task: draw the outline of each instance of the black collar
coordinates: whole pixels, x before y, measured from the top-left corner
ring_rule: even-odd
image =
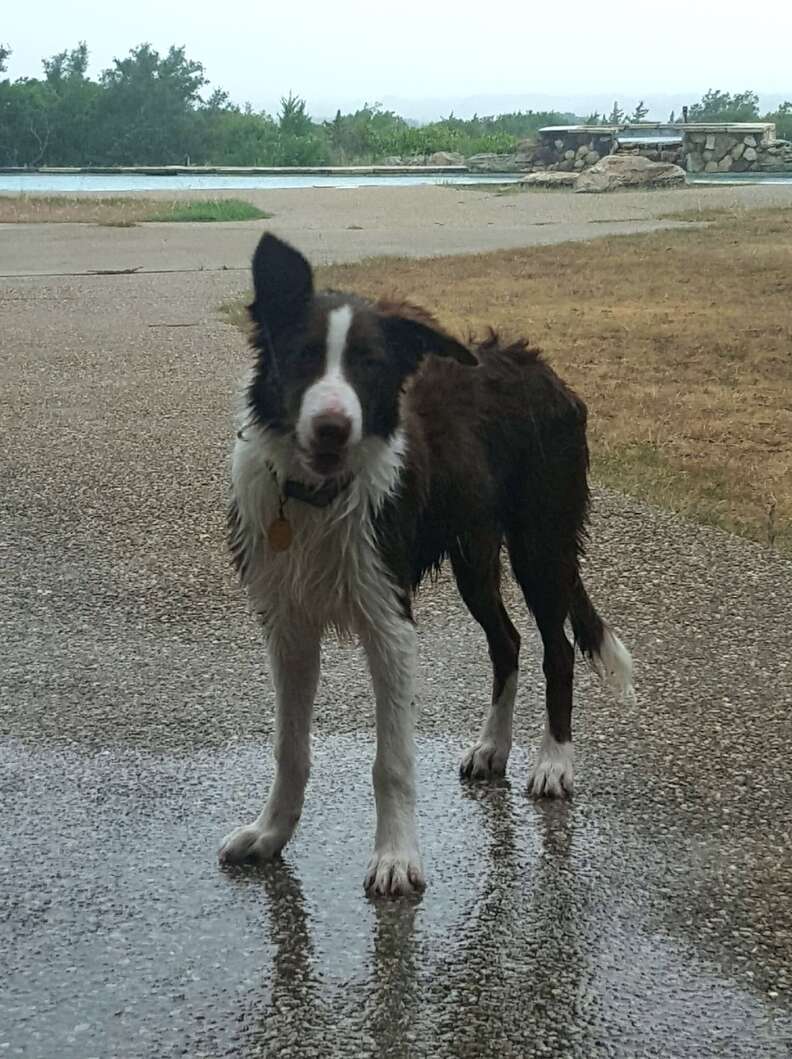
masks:
[[[287,479],[283,486],[283,499],[294,499],[318,508],[324,508],[328,506],[350,486],[352,481],[352,475],[342,480],[333,479],[320,486],[315,487],[296,480]]]

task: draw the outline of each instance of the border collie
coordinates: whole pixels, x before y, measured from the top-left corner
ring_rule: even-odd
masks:
[[[463,344],[441,328],[428,313],[408,303],[369,302],[352,294],[315,290],[311,267],[299,252],[268,233],[261,239],[253,259],[254,300],[249,308],[256,360],[232,462],[232,497],[228,518],[229,545],[235,566],[266,632],[276,697],[275,774],[268,798],[256,820],[226,836],[219,853],[222,865],[268,860],[281,852],[300,819],[309,771],[311,714],[319,677],[321,636],[329,628],[358,637],[367,655],[375,695],[377,744],[373,773],[377,818],[374,850],[364,882],[368,893],[393,897],[423,888],[424,877],[415,826],[414,695],[417,644],[410,600],[423,578],[449,559],[462,599],[486,635],[493,669],[492,701],[477,740],[461,760],[461,775],[476,780],[503,774],[511,748],[520,638],[500,599],[501,555],[504,549],[543,640],[547,714],[544,735],[528,781],[534,797],[564,797],[574,784],[571,727],[574,652],[564,628],[568,618],[577,646],[597,671],[625,695],[632,695],[630,654],[592,606],[579,573],[589,500],[585,405],[524,340],[503,344],[493,331],[482,343]]]

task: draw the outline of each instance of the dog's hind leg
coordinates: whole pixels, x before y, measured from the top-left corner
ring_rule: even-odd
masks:
[[[514,705],[517,691],[520,638],[503,605],[500,590],[500,537],[493,535],[485,538],[477,537],[456,545],[451,552],[452,565],[460,593],[471,614],[483,629],[487,638],[493,670],[492,700],[477,740],[463,756],[460,766],[461,776],[476,779],[504,774],[511,747]]]
[[[571,721],[573,700],[574,650],[565,632],[565,624],[577,575],[577,556],[537,556],[529,553],[521,539],[509,536],[509,547],[514,573],[522,589],[527,604],[534,616],[543,642],[543,668],[546,685],[546,715],[544,735],[529,777],[528,791],[536,797],[562,797],[572,792],[574,780],[574,759]]]
[[[256,820],[231,832],[224,840],[219,853],[220,864],[236,864],[251,861],[266,861],[277,855],[292,836],[301,815],[310,766],[310,726],[320,667],[320,634],[318,630],[295,625],[287,629],[278,626],[270,632],[269,653],[276,694],[275,736],[274,743],[275,771],[271,789],[265,804]]]

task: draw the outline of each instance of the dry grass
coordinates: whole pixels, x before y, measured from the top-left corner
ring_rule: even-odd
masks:
[[[226,198],[204,200],[186,199],[165,200],[132,196],[97,197],[93,196],[0,196],[0,223],[89,223],[122,228],[153,221],[166,222],[224,222],[267,218],[271,216],[245,200]]]
[[[398,292],[434,309],[445,323],[462,334],[494,324],[506,334],[525,334],[542,347],[557,370],[583,395],[589,405],[594,474],[602,482],[792,554],[792,210],[752,211],[715,215],[707,227],[430,261],[381,260],[321,270],[320,283],[373,296]],[[239,307],[225,306],[227,318],[240,322]]]

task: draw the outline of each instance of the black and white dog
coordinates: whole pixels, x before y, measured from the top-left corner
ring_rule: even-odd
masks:
[[[461,761],[462,775],[478,780],[503,773],[510,753],[520,640],[499,594],[503,546],[543,639],[547,713],[544,736],[528,782],[534,796],[562,797],[573,788],[571,721],[574,653],[564,629],[569,618],[577,645],[596,670],[624,694],[631,694],[631,657],[591,604],[578,572],[589,500],[585,405],[523,340],[503,345],[494,333],[471,349],[444,331],[429,314],[409,304],[372,303],[350,294],[315,291],[312,270],[300,253],[271,235],[263,236],[253,259],[254,300],[250,308],[256,361],[232,464],[233,496],[229,512],[229,542],[235,565],[266,631],[276,695],[275,776],[267,801],[255,821],[227,835],[219,854],[222,864],[271,859],[287,844],[300,818],[309,771],[311,714],[319,676],[320,640],[328,627],[359,637],[367,654],[376,700],[377,747],[373,770],[377,818],[375,845],[364,884],[371,894],[400,895],[423,887],[424,877],[416,834],[413,694],[417,648],[410,601],[422,578],[448,558],[465,604],[486,633],[493,669],[492,701],[477,740]]]

